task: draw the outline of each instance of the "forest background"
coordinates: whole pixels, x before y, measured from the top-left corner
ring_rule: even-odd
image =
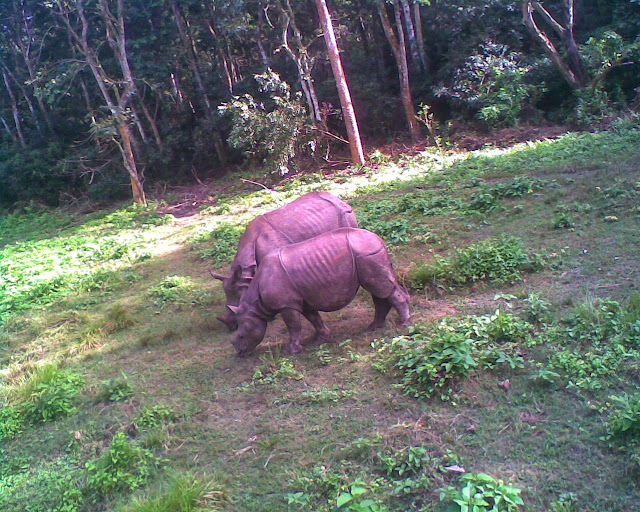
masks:
[[[316,6],[311,0],[154,0],[148,1],[97,0],[1,0],[0,15],[0,207],[32,200],[54,206],[84,198],[107,201],[130,197],[144,204],[144,188],[216,178],[243,165],[261,165],[273,178],[306,168],[348,162],[347,141],[338,95]],[[396,137],[426,138],[442,147],[463,130],[488,130],[522,124],[590,127],[618,111],[639,106],[640,0],[553,0],[545,2],[498,0],[397,0],[387,3],[376,0],[337,0],[328,5],[359,126],[367,151]]]
[[[83,197],[108,201],[132,196],[138,203],[145,203],[144,185],[184,183],[219,176],[241,164],[258,164],[275,177],[309,166],[344,162],[347,148],[340,104],[316,6],[311,0],[154,0],[150,1],[94,0],[1,0],[0,11],[0,207],[30,200],[55,205]],[[387,3],[376,0],[337,1],[328,5],[362,136],[368,150],[395,137],[430,137],[431,142],[446,144],[461,127],[486,130],[520,124],[589,126],[618,110],[639,107],[640,0],[565,0],[544,2],[500,0],[397,0]]]

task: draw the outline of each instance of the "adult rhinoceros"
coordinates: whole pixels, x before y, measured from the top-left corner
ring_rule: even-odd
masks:
[[[224,323],[232,330],[237,327],[236,315],[230,310],[228,306],[237,306],[256,272],[257,267],[265,256],[273,250],[312,238],[322,233],[342,227],[358,227],[357,221],[351,207],[334,195],[323,191],[316,191],[304,195],[281,207],[257,217],[250,222],[240,240],[237,252],[232,263],[229,275],[225,276],[220,274],[212,273],[213,277],[222,281],[226,297],[226,312],[217,319]]]
[[[383,241],[375,234],[363,229],[341,228],[298,243],[275,250],[265,257],[249,287],[238,306],[230,306],[236,314],[239,328],[230,341],[241,356],[253,350],[264,338],[268,322],[280,312],[286,324],[290,335],[290,342],[285,348],[286,353],[295,353],[301,351],[301,314],[314,325],[316,335],[325,335],[329,332],[318,312],[339,310],[351,302],[361,286],[371,293],[375,308],[375,317],[369,328],[374,329],[384,326],[386,316],[392,307],[396,309],[403,324],[410,324],[409,295],[398,282],[389,256]]]

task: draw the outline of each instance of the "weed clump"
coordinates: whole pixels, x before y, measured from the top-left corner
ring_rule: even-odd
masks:
[[[217,225],[214,229],[207,231],[202,231],[193,236],[189,241],[191,249],[196,252],[200,258],[210,261],[213,266],[218,266],[232,259],[236,252],[239,241],[246,227],[242,224],[224,222]]]
[[[389,341],[383,340],[374,344],[377,354],[376,368],[384,373],[395,373],[400,376],[402,389],[407,393],[419,398],[428,398],[437,393],[444,400],[451,398],[451,386],[454,382],[467,377],[480,367],[489,369],[499,366],[514,368],[523,366],[523,361],[518,352],[518,344],[529,339],[531,325],[511,314],[498,311],[492,315],[469,317],[462,320],[443,320],[435,326],[421,326],[410,328],[410,334],[396,337]]]
[[[542,368],[561,376],[567,387],[590,390],[601,389],[606,386],[607,380],[618,376],[625,363],[640,358],[640,294],[635,293],[624,303],[608,299],[592,299],[577,305],[562,323],[551,326],[540,334],[539,341],[552,348],[548,361]]]
[[[3,405],[0,411],[0,439],[10,439],[30,426],[40,423],[51,421],[69,414],[74,410],[76,398],[84,384],[82,377],[75,373],[60,368],[54,364],[49,364],[38,368],[18,386],[8,393],[9,401]]]
[[[410,272],[409,276],[411,284],[414,289],[420,290],[430,286],[437,286],[452,287],[482,281],[501,283],[521,281],[523,272],[533,272],[541,269],[545,263],[544,257],[536,253],[530,254],[523,247],[519,238],[512,236],[503,236],[498,239],[489,239],[468,246],[462,249],[456,249],[452,257],[436,257],[434,263],[424,263],[416,265]]]

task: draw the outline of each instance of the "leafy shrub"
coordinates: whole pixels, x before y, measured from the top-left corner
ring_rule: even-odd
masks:
[[[156,405],[156,406],[145,408],[140,411],[139,412],[136,417],[135,422],[139,429],[144,430],[149,430],[162,425],[165,421],[173,420],[176,416],[175,412],[166,406]]]
[[[117,432],[114,436],[109,447],[100,457],[87,461],[86,466],[88,475],[87,482],[87,489],[96,494],[103,497],[117,491],[130,491],[143,485],[149,476],[154,459],[153,453],[128,440],[127,436],[122,432]]]
[[[96,397],[99,401],[108,402],[121,402],[126,400],[133,396],[134,392],[125,374],[122,375],[124,376],[103,382],[97,393]]]
[[[384,372],[392,370],[399,374],[404,391],[417,397],[429,398],[437,391],[442,399],[450,398],[448,389],[454,381],[470,376],[478,367],[492,368],[505,365],[513,368],[522,366],[522,358],[518,355],[517,344],[526,340],[529,336],[530,325],[514,316],[506,313],[497,312],[491,316],[468,317],[462,320],[444,320],[434,327],[418,326],[410,329],[410,334],[396,337],[389,341],[384,340],[374,345],[378,353],[378,361],[375,366]]]
[[[640,391],[630,395],[625,393],[619,396],[610,396],[613,405],[605,424],[605,428],[606,432],[605,439],[622,445],[640,443]]]
[[[526,77],[531,68],[522,62],[520,54],[510,51],[506,45],[496,44],[488,41],[481,45],[480,51],[473,54],[456,74],[454,85],[449,88],[442,87],[437,93],[465,106],[489,127],[514,126],[526,101],[530,99],[535,91],[534,87],[526,82]]]
[[[572,314],[564,320],[563,324],[553,326],[541,333],[541,340],[552,347],[558,347],[550,356],[547,365],[548,370],[561,372],[569,387],[576,387],[586,389],[599,389],[605,386],[606,380],[617,376],[626,361],[631,361],[640,357],[640,319],[639,294],[635,293],[622,303],[608,299],[596,299],[588,300],[574,307]]]
[[[15,402],[16,407],[21,411],[25,423],[32,424],[50,421],[70,413],[74,408],[75,400],[85,381],[79,375],[51,364],[40,368],[31,375],[18,392],[18,397]]]
[[[228,139],[229,144],[233,147],[242,150],[247,157],[256,163],[262,163],[268,172],[281,175],[289,173],[296,160],[305,152],[314,152],[316,145],[305,108],[302,103],[300,94],[292,95],[289,85],[285,82],[271,69],[262,74],[253,76],[259,85],[260,92],[270,97],[263,102],[248,94],[241,97],[236,96],[229,102],[219,107],[220,112],[231,117],[232,126]]]
[[[0,509],[4,512],[23,512],[27,510],[31,512],[79,512],[83,510],[84,497],[82,493],[82,473],[74,462],[65,457],[54,460],[54,461],[14,468],[0,466]]]
[[[459,488],[451,486],[440,489],[440,500],[448,505],[445,511],[450,512],[517,512],[524,503],[519,495],[521,490],[483,473],[469,473],[461,476],[460,480],[463,485]]]
[[[544,258],[538,254],[528,254],[524,249],[519,239],[512,236],[503,236],[498,239],[489,239],[470,245],[463,249],[456,249],[452,258],[436,257],[434,263],[424,264],[419,264],[410,271],[410,278],[412,286],[417,289],[422,289],[429,285],[459,285],[484,280],[499,283],[518,281],[522,279],[522,273],[538,270],[544,266]]]
[[[232,223],[219,223],[213,230],[201,232],[191,238],[190,243],[191,248],[197,252],[198,256],[211,262],[213,266],[218,266],[232,259],[237,251],[238,243],[245,230],[245,226],[240,224]]]
[[[25,427],[25,418],[22,409],[13,405],[5,404],[0,409],[0,440],[9,439],[14,437],[21,432]]]

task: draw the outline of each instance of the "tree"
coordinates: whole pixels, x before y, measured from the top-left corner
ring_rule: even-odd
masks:
[[[404,33],[401,16],[399,0],[394,0],[394,15],[396,23],[397,35],[395,34],[388,17],[384,0],[376,0],[376,4],[385,34],[392,49],[398,70],[401,90],[401,98],[412,139],[417,140],[419,137],[419,126],[417,120],[411,92]]]
[[[351,99],[350,93],[343,69],[342,64],[329,13],[325,0],[316,0],[316,4],[324,34],[328,50],[329,58],[338,90],[347,131],[351,152],[352,160],[355,165],[364,165],[365,161],[357,121]]]
[[[113,138],[121,153],[125,168],[129,174],[134,203],[146,205],[146,199],[134,152],[134,139],[130,117],[126,114],[129,103],[135,93],[135,84],[128,60],[126,46],[123,5],[123,0],[116,0],[116,13],[112,12],[108,0],[99,0],[99,17],[104,27],[106,39],[113,52],[121,73],[121,79],[115,79],[107,75],[99,56],[99,44],[92,45],[89,39],[90,24],[84,9],[84,0],[75,0],[72,8],[68,8],[66,2],[57,0],[53,6],[56,15],[61,19],[69,34],[71,43],[84,58],[93,75],[117,130],[118,136]]]
[[[575,89],[582,88],[585,84],[582,60],[579,50],[574,38],[574,25],[575,11],[574,0],[563,0],[565,23],[564,25],[557,21],[541,3],[533,0],[524,0],[522,7],[524,23],[542,45],[545,52],[571,87]],[[564,44],[567,54],[567,61],[563,58],[547,34],[540,29],[534,18],[534,13],[538,13],[551,27],[556,33]]]

